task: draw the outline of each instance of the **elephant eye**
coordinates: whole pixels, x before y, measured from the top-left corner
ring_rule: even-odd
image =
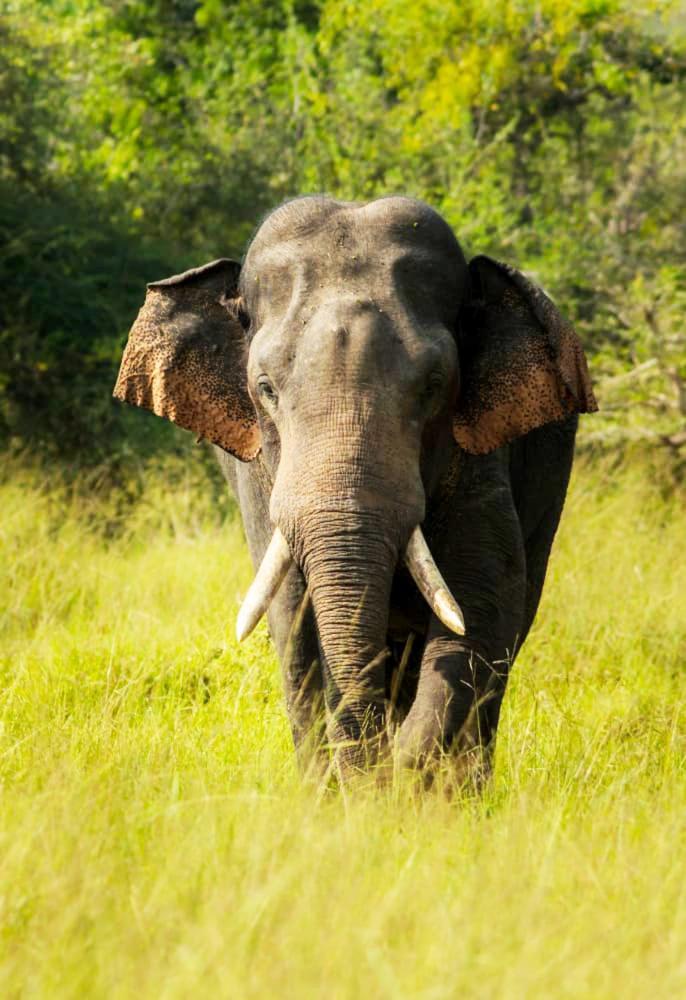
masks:
[[[257,391],[262,401],[269,406],[274,407],[278,400],[278,395],[274,387],[267,376],[261,375],[257,381]]]
[[[244,331],[248,332],[250,325],[250,318],[241,300],[241,303],[238,307],[237,314],[237,318],[240,324]]]
[[[423,400],[427,403],[433,402],[442,390],[444,383],[443,375],[439,372],[434,371],[430,373],[424,385],[422,396]]]

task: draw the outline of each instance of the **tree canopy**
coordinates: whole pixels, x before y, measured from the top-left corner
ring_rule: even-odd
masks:
[[[121,450],[135,425],[136,448],[154,448],[171,437],[145,421],[132,422],[109,398],[120,349],[147,281],[221,255],[240,255],[260,217],[283,198],[315,191],[355,200],[402,192],[423,198],[446,216],[469,253],[487,252],[529,271],[563,305],[589,350],[604,409],[587,434],[608,443],[636,436],[669,443],[677,452],[686,433],[686,342],[682,319],[686,302],[686,7],[676,0],[650,0],[639,7],[621,0],[200,0],[13,0],[0,23],[0,280],[0,434],[5,445],[96,463]]]

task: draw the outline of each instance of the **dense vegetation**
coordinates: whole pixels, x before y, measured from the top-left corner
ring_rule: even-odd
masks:
[[[312,190],[358,199],[396,191],[420,196],[445,213],[469,250],[493,253],[528,269],[563,303],[589,348],[604,410],[585,430],[589,438],[609,443],[637,436],[668,443],[675,452],[686,435],[686,346],[681,319],[686,302],[686,17],[678,0],[654,0],[637,6],[624,0],[412,0],[6,0],[0,30],[0,428],[3,445],[88,464],[112,463],[184,440],[157,421],[127,415],[108,399],[121,345],[143,293],[143,282],[223,254],[240,255],[258,218],[282,198]]]
[[[651,468],[578,465],[537,624],[517,665],[501,725],[494,780],[481,798],[414,795],[402,780],[387,790],[337,797],[300,783],[295,769],[278,670],[263,629],[241,649],[233,642],[233,618],[251,574],[236,522],[225,521],[178,460],[147,480],[145,493],[120,516],[111,499],[79,499],[19,468],[0,489],[0,592],[3,596],[0,661],[0,994],[4,997],[229,997],[530,998],[681,997],[685,994],[686,886],[683,851],[686,834],[686,564],[683,558],[683,511],[675,495],[663,495]]]

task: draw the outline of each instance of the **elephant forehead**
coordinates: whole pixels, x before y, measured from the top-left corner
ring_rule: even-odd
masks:
[[[285,318],[269,320],[255,333],[250,350],[250,367],[253,378],[262,371],[281,381],[287,378],[291,387],[306,395],[320,393],[326,386],[350,389],[364,385],[393,383],[399,392],[431,368],[441,369],[450,378],[456,363],[455,340],[448,328],[437,319],[418,325],[411,313],[400,308],[390,312],[368,298],[345,294],[336,299],[324,300],[302,311],[299,316],[289,313]]]
[[[383,198],[349,209],[348,214],[362,230],[377,233],[384,239],[409,246],[422,246],[428,251],[443,257],[463,260],[462,252],[458,242],[451,228],[440,214],[422,202],[411,198],[395,196]]]
[[[454,297],[461,294],[465,271],[465,260],[452,230],[439,215],[427,206],[408,198],[387,198],[361,205],[308,197],[288,204],[267,219],[256,236],[247,256],[243,274],[243,290],[249,302],[258,298],[277,311],[283,310],[295,294],[328,296],[340,289],[356,289],[380,296],[393,291],[393,286],[419,282],[436,286],[436,294],[443,289]]]
[[[262,259],[259,266],[244,276],[243,292],[249,312],[259,327],[265,322],[280,322],[289,327],[305,324],[315,313],[338,304],[347,311],[362,312],[377,308],[399,323],[411,316],[423,324],[436,318],[449,325],[455,320],[461,301],[465,277],[458,262],[437,254],[432,248],[422,244],[404,245],[387,241],[382,243],[359,237],[349,243],[345,251],[324,241],[304,246],[291,243],[272,248]]]

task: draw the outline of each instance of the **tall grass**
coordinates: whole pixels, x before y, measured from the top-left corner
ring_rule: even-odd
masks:
[[[237,520],[217,517],[192,478],[154,476],[139,503],[124,513],[112,501],[87,501],[18,471],[0,487],[1,658],[0,703],[0,996],[287,997],[671,997],[686,994],[686,524],[682,503],[642,466],[578,468],[556,545],[538,622],[515,668],[501,724],[494,779],[481,798],[415,794],[401,784],[353,795],[321,795],[299,782],[284,713],[279,672],[263,628],[240,649],[233,640],[233,620],[251,575]]]

